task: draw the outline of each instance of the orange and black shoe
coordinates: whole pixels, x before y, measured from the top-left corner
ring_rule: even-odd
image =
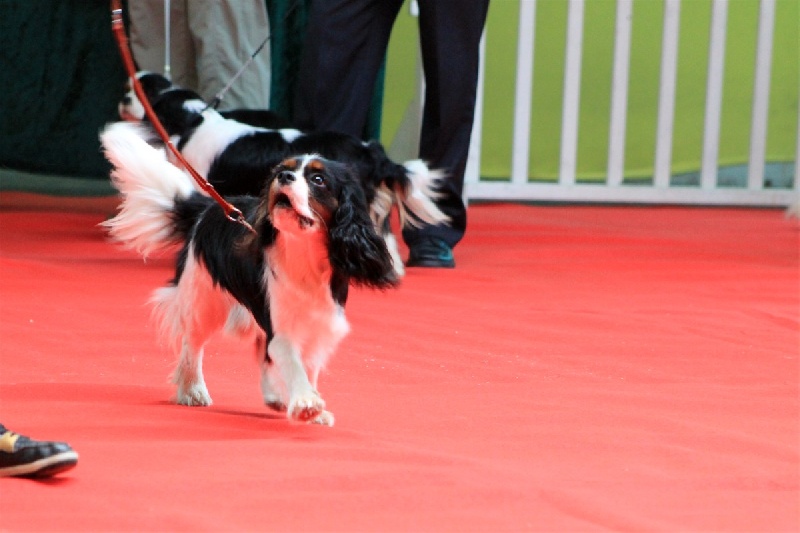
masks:
[[[77,465],[78,455],[68,444],[60,442],[37,441],[10,431],[0,424],[0,477],[11,476],[40,477],[49,477],[70,469]]]

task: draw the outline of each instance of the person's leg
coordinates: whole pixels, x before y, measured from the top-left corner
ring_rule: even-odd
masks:
[[[194,64],[195,50],[187,27],[185,0],[175,0],[170,3],[170,72],[165,72],[165,54],[166,38],[164,8],[164,0],[138,0],[128,3],[128,11],[130,19],[130,45],[138,69],[162,74],[168,77],[175,83],[188,88],[194,88],[196,84],[196,74]]]
[[[187,5],[189,26],[196,50],[196,62],[197,90],[208,102],[229,83],[270,32],[266,5],[263,0],[189,0]],[[241,108],[254,109],[268,109],[270,101],[271,66],[269,41],[233,84],[220,105],[221,109]]]
[[[480,42],[487,15],[489,0],[419,0],[420,14],[419,20],[420,40],[426,83],[426,88],[419,156],[432,167],[445,170],[448,176],[443,185],[444,198],[437,202],[441,210],[451,217],[450,225],[428,226],[415,230],[405,230],[403,235],[412,252],[409,264],[415,264],[415,247],[426,246],[422,241],[441,241],[449,248],[454,247],[463,237],[466,227],[466,210],[462,198],[465,171],[474,117],[479,66],[479,54]],[[452,264],[423,264],[418,266],[452,266]],[[446,257],[448,249],[442,248],[441,253]]]
[[[300,129],[337,131],[361,137],[364,131],[377,75],[385,55],[392,26],[403,0],[312,0],[298,77],[297,92],[293,108],[293,121]]]
[[[164,21],[164,0],[143,0],[131,3],[128,7],[128,13],[130,21],[130,45],[136,64],[139,69],[163,74],[165,33]]]

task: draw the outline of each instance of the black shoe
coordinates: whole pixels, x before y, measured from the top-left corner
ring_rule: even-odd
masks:
[[[448,268],[455,268],[455,263],[451,247],[441,239],[433,237],[424,237],[409,247],[410,254],[406,264],[409,267]]]
[[[28,437],[11,432],[0,425],[0,473],[0,477],[11,476],[42,477],[48,477],[73,468],[78,460],[78,455],[67,443],[55,442],[36,441]]]

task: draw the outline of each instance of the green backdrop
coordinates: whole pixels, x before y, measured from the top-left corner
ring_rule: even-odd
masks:
[[[0,0],[0,125],[0,167],[21,169],[69,176],[108,177],[108,166],[100,152],[98,134],[104,123],[117,119],[117,103],[123,94],[125,75],[112,34],[109,2],[104,0]]]

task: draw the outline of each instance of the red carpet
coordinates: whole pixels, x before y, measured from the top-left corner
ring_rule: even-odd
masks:
[[[800,527],[800,473],[798,224],[774,210],[582,207],[473,206],[467,238],[457,250],[455,271],[411,270],[400,289],[389,293],[354,292],[347,310],[353,329],[321,379],[321,390],[338,421],[333,429],[292,425],[261,407],[256,366],[247,347],[220,337],[207,352],[205,375],[215,404],[207,409],[170,405],[172,356],[158,346],[145,303],[151,290],[171,277],[169,257],[143,261],[107,243],[97,225],[108,212],[103,209],[32,208],[5,203],[0,219],[0,421],[21,434],[69,441],[81,455],[77,468],[52,481],[0,479],[0,529],[11,531],[468,531],[797,531]]]

